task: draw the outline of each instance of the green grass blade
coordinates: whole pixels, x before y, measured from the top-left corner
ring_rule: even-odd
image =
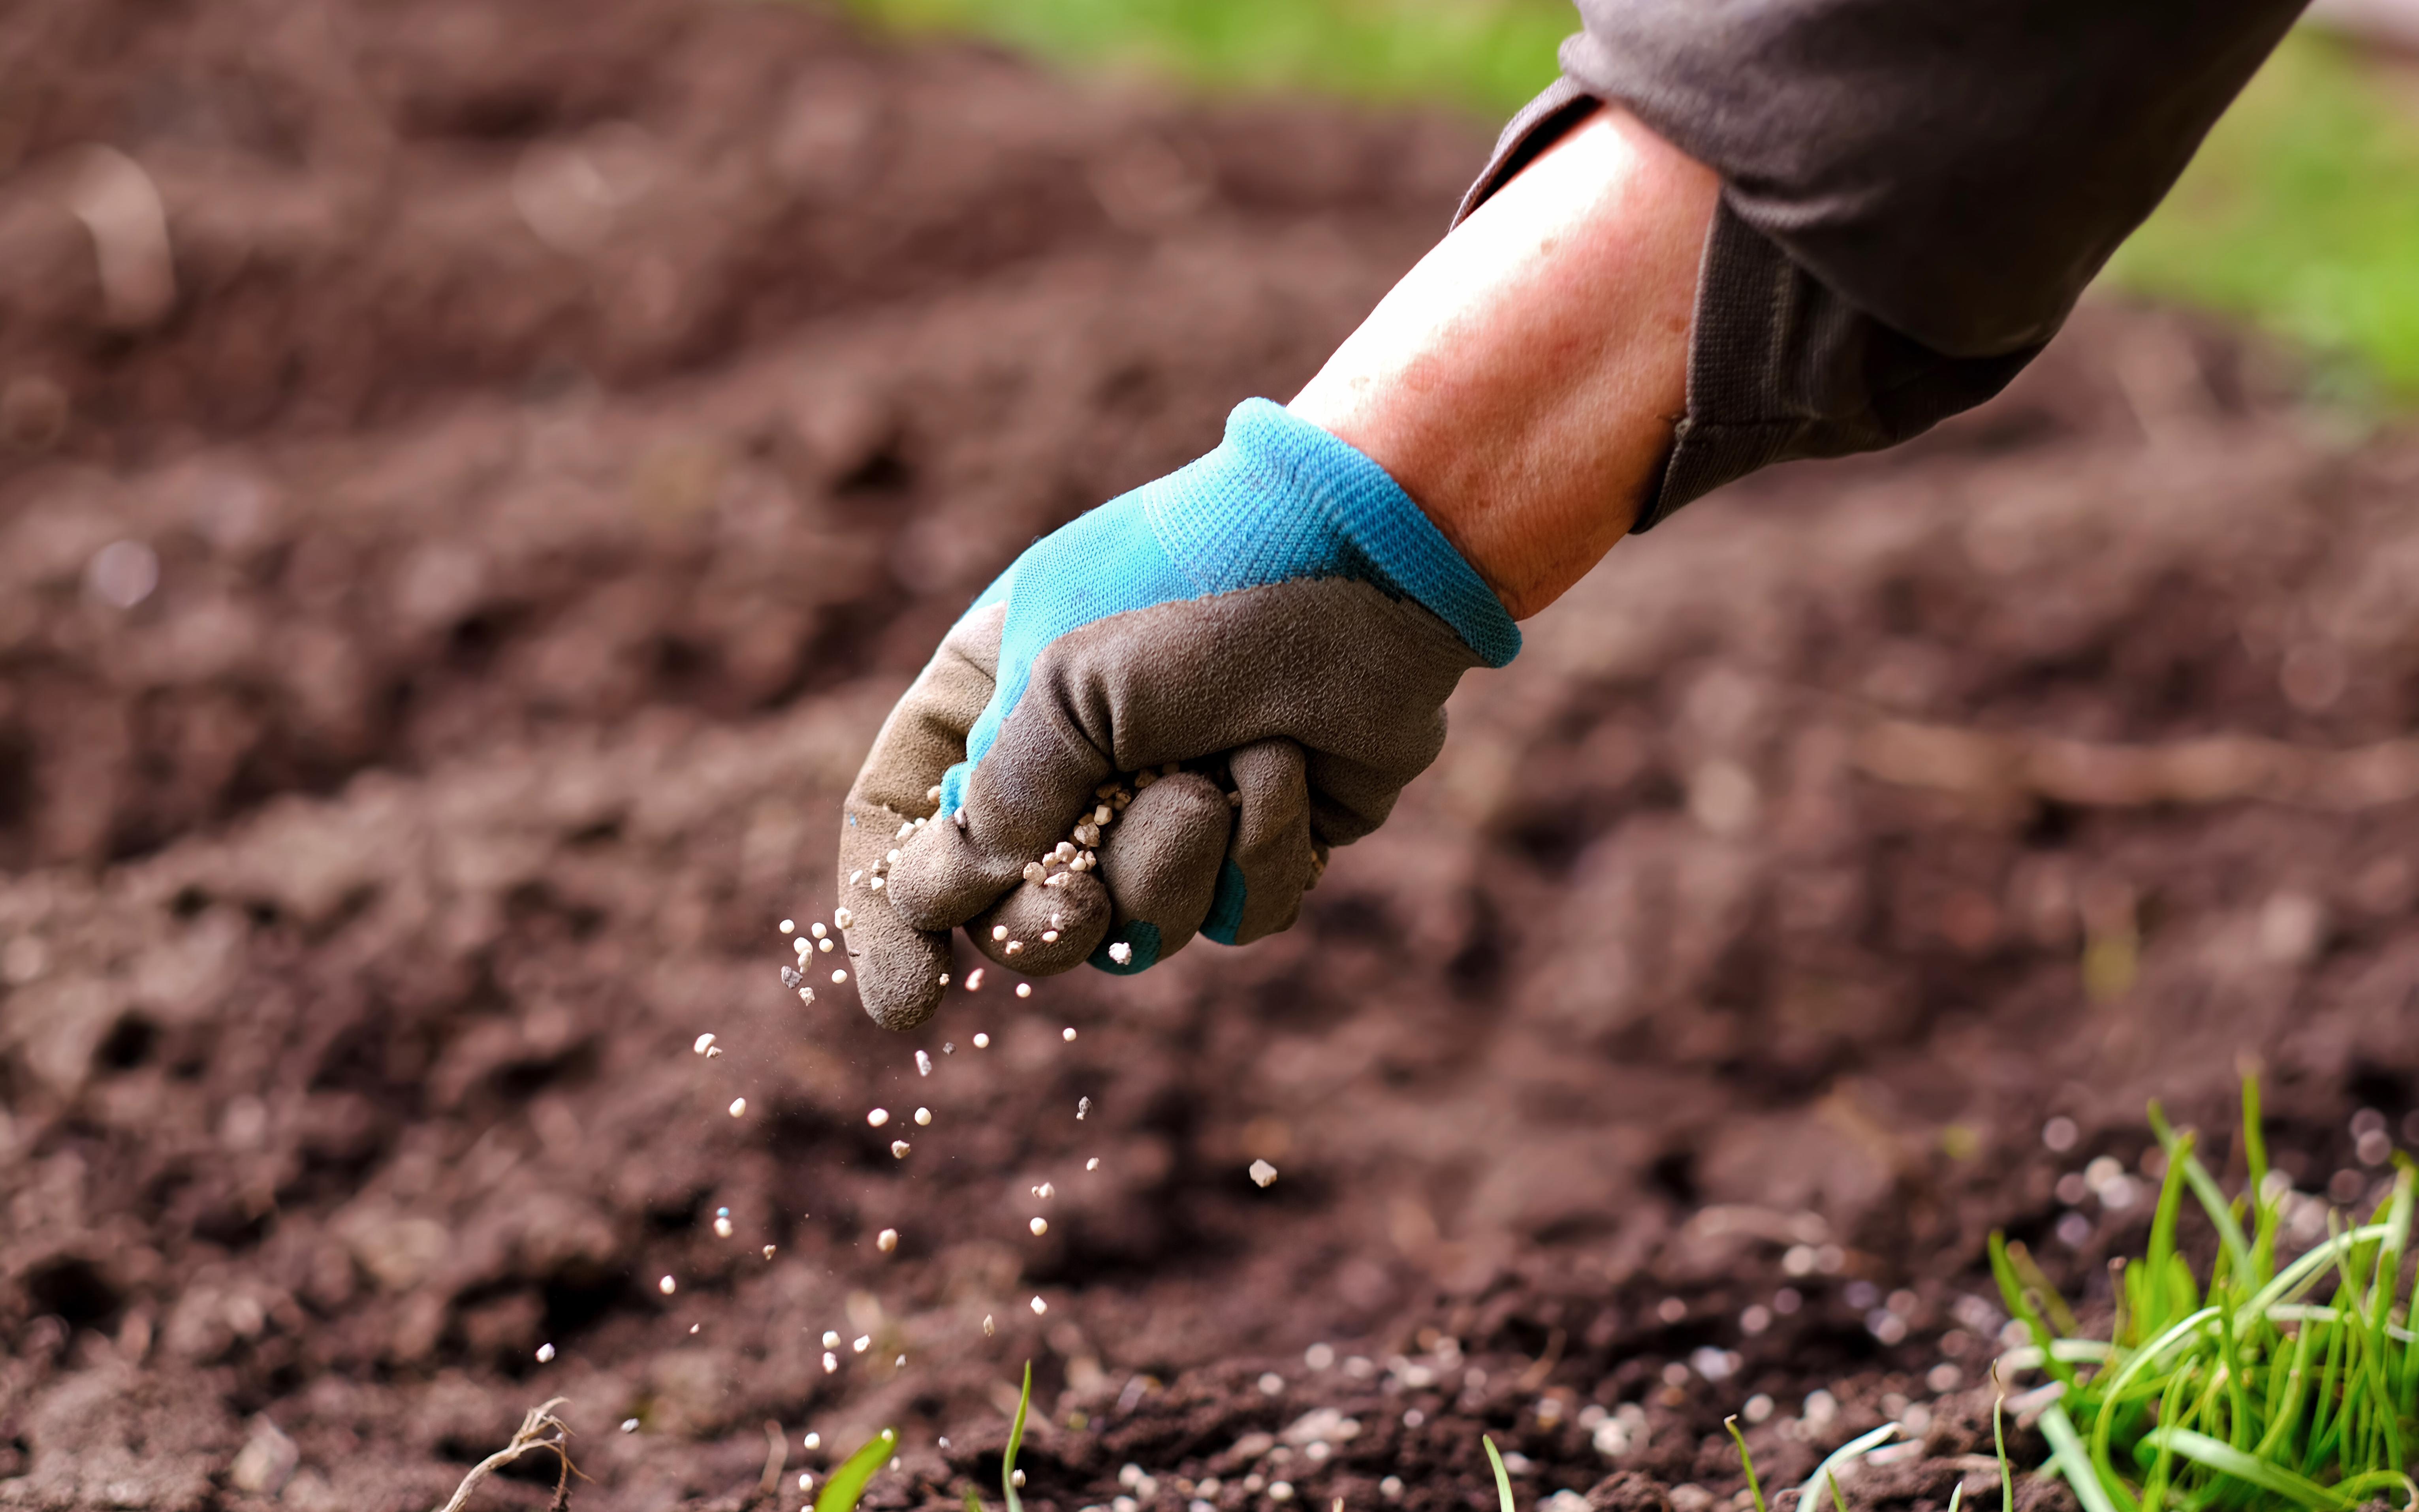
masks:
[[[2155,1208],[2145,1265],[2160,1316],[2172,1316],[2171,1311],[2192,1311],[2193,1302],[2175,1304],[2165,1291],[2169,1279],[2169,1263],[2174,1255],[2177,1227],[2180,1212],[2183,1180],[2182,1163],[2176,1157],[2179,1145],[2188,1149],[2192,1135],[2178,1136],[2168,1129],[2158,1103],[2149,1104],[2149,1117],[2169,1157]]]
[[[1947,1504],[1946,1512],[1960,1512],[1964,1487],[1962,1480],[1952,1488],[1950,1499]]]
[[[2233,1207],[2196,1153],[2196,1137],[2188,1131],[2180,1134],[2168,1128],[2154,1103],[2151,1109],[2151,1123],[2168,1160],[2168,1177],[2171,1181],[2180,1173],[2219,1233],[2221,1243],[2236,1275],[2247,1277],[2250,1273],[2250,1249]],[[2165,1201],[2165,1189],[2163,1185],[2162,1203]]]
[[[973,1488],[970,1484],[964,1490],[963,1503],[964,1512],[983,1512],[982,1506]]]
[[[1029,1359],[1025,1362],[1019,1401],[1003,1458],[1003,1491],[1008,1512],[1022,1512],[1022,1503],[1015,1483],[1015,1461],[1020,1449],[1027,1418],[1032,1388],[1032,1372]]]
[[[1837,1497],[1836,1472],[1887,1442],[1900,1431],[1900,1425],[1893,1422],[1886,1424],[1842,1445],[1823,1460],[1801,1489],[1796,1512],[1819,1512],[1823,1489],[1827,1484]]]
[[[815,1503],[815,1512],[853,1512],[871,1477],[890,1459],[897,1447],[896,1430],[886,1428],[850,1456],[828,1478]]]
[[[2025,1322],[2042,1354],[2043,1366],[2054,1378],[2074,1389],[2077,1378],[2072,1366],[2060,1359],[2054,1349],[2055,1337],[2020,1279],[2010,1255],[2010,1247],[2003,1232],[1995,1230],[1989,1240],[1989,1254],[1994,1277],[2011,1314]]]
[[[2255,1195],[2264,1186],[2269,1165],[2264,1137],[2259,1084],[2256,1074],[2243,1077],[2242,1103],[2242,1132],[2250,1188]]]
[[[1737,1418],[1734,1414],[1724,1418],[1724,1426],[1738,1448],[1748,1486],[1756,1512],[1767,1512],[1765,1500],[1760,1489],[1759,1480],[1749,1447],[1737,1424]]]
[[[1490,1436],[1481,1436],[1493,1473],[1499,1493],[1502,1512],[1517,1512],[1513,1491],[1505,1465]]]
[[[1995,1456],[2000,1474],[2002,1494],[2001,1512],[2011,1512],[2016,1505],[2012,1479],[2012,1468],[2007,1453],[2004,1427],[2005,1397],[2002,1394],[1995,1399],[1993,1418]]]
[[[2053,1402],[2041,1416],[2040,1425],[2053,1450],[2051,1463],[2067,1481],[2085,1512],[2139,1512],[2138,1504],[2119,1487],[2113,1489],[2094,1467],[2072,1423],[2061,1405]],[[1812,1512],[1811,1508],[1801,1508],[1799,1512]]]
[[[2357,1244],[2372,1242],[2383,1236],[2382,1224],[2340,1233],[2296,1259],[2273,1278],[2244,1304],[2246,1310],[2263,1314],[2279,1304],[2292,1301],[2311,1287],[2329,1266]]]
[[[2316,1512],[2341,1512],[2358,1504],[2346,1499],[2342,1489],[2327,1487],[2196,1430],[2170,1427],[2153,1430],[2147,1441],[2173,1450],[2177,1455]]]

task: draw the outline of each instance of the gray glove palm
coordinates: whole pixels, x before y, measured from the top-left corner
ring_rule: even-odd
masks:
[[[922,1023],[946,992],[949,931],[963,924],[985,955],[1027,975],[1058,973],[1086,960],[1110,971],[1143,970],[1200,933],[1236,945],[1290,926],[1329,847],[1360,839],[1385,820],[1401,788],[1434,760],[1444,738],[1443,702],[1466,669],[1509,662],[1519,634],[1486,585],[1384,472],[1361,453],[1266,401],[1249,401],[1230,416],[1225,443],[1201,460],[1097,509],[1030,548],[959,622],[885,725],[848,797],[839,864],[845,934],[868,1011],[894,1028]]]

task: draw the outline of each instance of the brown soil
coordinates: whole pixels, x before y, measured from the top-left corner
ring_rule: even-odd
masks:
[[[1215,110],[1079,88],[968,48],[892,51],[813,11],[730,4],[219,6],[40,0],[0,30],[0,1507],[427,1508],[544,1397],[568,1397],[584,1508],[749,1505],[778,1422],[793,1476],[887,1423],[905,1446],[871,1504],[938,1506],[995,1481],[1008,1382],[1029,1357],[1043,1413],[1025,1458],[1037,1512],[1106,1504],[1138,1464],[1157,1511],[1271,1509],[1253,1474],[1355,1512],[1489,1507],[1480,1431],[1520,1454],[1523,1506],[1568,1488],[1599,1511],[1724,1504],[1740,1481],[1718,1420],[1760,1394],[1778,1408],[1749,1434],[1770,1487],[1885,1413],[1921,1409],[1923,1451],[1850,1482],[1857,1505],[1996,1504],[1973,1458],[1995,1311],[1978,1260],[1999,1225],[2085,1287],[2141,1211],[2056,1196],[2089,1156],[2138,1157],[2144,1100],[2220,1126],[2243,1057],[2267,1066],[2281,1160],[2311,1189],[2363,1187],[2346,1120],[2419,1110],[2413,702],[2419,700],[2419,446],[2331,431],[2229,340],[2169,316],[2095,309],[2007,399],[1896,456],[1770,474],[1629,546],[1459,697],[1450,748],[1381,835],[1338,856],[1295,933],[1240,952],[1202,946],[1140,979],[1055,978],[1020,1005],[1000,975],[913,1038],[874,1030],[841,987],[805,1010],[778,983],[780,917],[822,918],[837,797],[880,715],[956,608],[1031,535],[1204,448],[1237,397],[1287,392],[1434,234],[1484,144],[1467,125],[1274,104]],[[71,211],[95,140],[130,153],[166,205],[177,302],[131,331]],[[153,552],[158,589],[117,608],[100,556],[116,541]],[[546,1505],[554,1467],[531,1460],[480,1504]]]

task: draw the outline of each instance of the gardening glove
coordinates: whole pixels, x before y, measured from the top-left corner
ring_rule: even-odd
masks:
[[[1234,945],[1289,927],[1330,847],[1360,839],[1384,822],[1404,784],[1432,763],[1444,740],[1443,704],[1465,669],[1511,661],[1520,636],[1495,595],[1384,471],[1359,451],[1264,399],[1233,410],[1221,446],[1187,467],[1108,502],[1032,546],[968,609],[885,724],[846,800],[839,864],[841,926],[868,1012],[886,1026],[909,1028],[930,1017],[948,987],[950,929],[965,925],[978,950],[1019,973],[1046,976],[1086,961],[1113,972],[1141,971],[1199,933]]]

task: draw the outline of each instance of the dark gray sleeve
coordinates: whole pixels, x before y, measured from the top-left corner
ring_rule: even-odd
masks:
[[[1564,77],[1516,117],[1461,209],[1464,216],[1601,100],[1614,100],[1721,176],[1726,187],[1702,265],[1685,418],[1658,495],[1640,511],[1641,531],[1713,487],[1774,461],[1887,447],[1998,392],[2057,331],[2085,285],[2171,186],[2208,130],[2297,17],[2304,0],[1577,0],[1584,30],[1561,50]]]

